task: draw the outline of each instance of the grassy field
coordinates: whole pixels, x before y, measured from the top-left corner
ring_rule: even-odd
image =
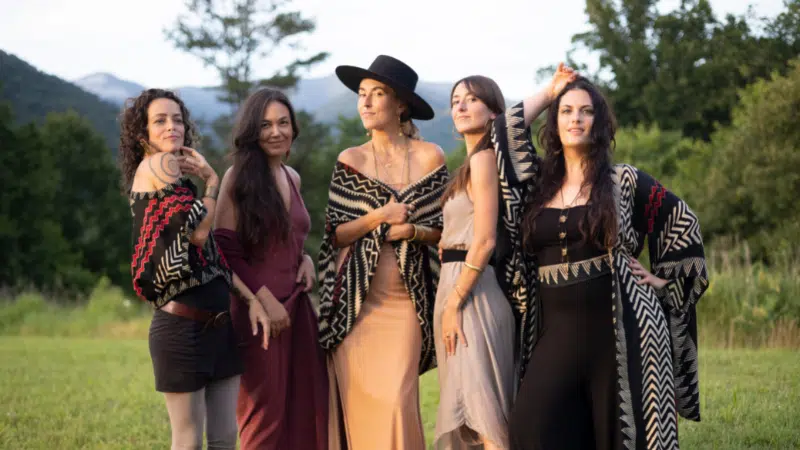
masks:
[[[169,421],[161,396],[153,390],[151,366],[145,340],[133,340],[27,337],[0,337],[0,449],[116,449],[169,448]],[[681,442],[684,449],[800,449],[800,353],[789,350],[706,350],[701,353],[701,377],[703,423],[681,423]],[[437,400],[435,372],[424,376],[422,384],[422,406],[427,439],[431,440]]]

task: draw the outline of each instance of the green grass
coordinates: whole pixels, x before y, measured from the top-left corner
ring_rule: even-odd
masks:
[[[0,449],[122,449],[169,448],[168,418],[161,395],[154,391],[150,361],[146,341],[31,337],[0,337]],[[681,422],[681,442],[684,449],[719,449],[800,448],[800,353],[784,350],[706,350],[701,352],[701,379],[703,422],[698,424]],[[435,372],[422,377],[421,397],[426,437],[432,440],[438,394]]]

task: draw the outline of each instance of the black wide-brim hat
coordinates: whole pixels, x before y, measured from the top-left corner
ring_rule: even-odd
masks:
[[[386,55],[379,55],[367,69],[346,65],[338,66],[335,70],[337,77],[352,91],[358,93],[361,81],[365,79],[373,79],[389,86],[394,90],[398,98],[408,103],[411,119],[429,120],[434,117],[434,112],[431,106],[421,97],[415,91],[418,80],[418,75],[414,70],[401,61]]]

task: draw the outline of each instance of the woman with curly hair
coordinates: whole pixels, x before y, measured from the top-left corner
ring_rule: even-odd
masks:
[[[265,330],[270,329],[270,319],[255,297],[231,270],[216,245],[211,230],[219,183],[218,176],[200,153],[191,148],[194,128],[189,120],[189,112],[181,100],[171,91],[150,88],[128,103],[123,113],[119,155],[125,191],[128,195],[133,218],[133,251],[131,267],[134,290],[139,297],[153,304],[155,310],[149,333],[149,347],[154,370],[156,390],[164,393],[172,431],[172,449],[201,448],[204,423],[207,427],[208,448],[235,449],[237,433],[235,407],[242,367],[229,315],[229,292],[234,289],[248,306],[248,319],[253,336],[257,334],[259,325]],[[202,197],[186,174],[200,177],[206,186]],[[269,336],[264,332],[261,344],[266,348]]]
[[[310,228],[310,218],[300,194],[300,175],[285,163],[299,131],[294,110],[287,97],[275,89],[263,88],[250,95],[241,108],[235,125],[232,152],[233,165],[223,177],[215,224],[215,237],[233,269],[256,295],[272,319],[272,341],[269,349],[260,348],[258,336],[247,336],[247,309],[245,303],[233,299],[231,309],[235,331],[243,330],[243,357],[246,368],[242,376],[237,411],[242,449],[274,450],[287,449],[323,450],[327,448],[328,404],[328,382],[324,356],[318,343],[317,318],[308,294],[316,279],[313,259],[303,250]]]

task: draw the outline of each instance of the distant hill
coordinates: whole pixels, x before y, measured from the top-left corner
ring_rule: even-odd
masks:
[[[0,100],[10,101],[18,123],[41,122],[49,112],[61,112],[72,109],[87,119],[106,140],[111,149],[116,150],[119,139],[118,116],[122,105],[126,99],[138,95],[145,87],[133,81],[122,80],[111,73],[94,73],[70,82],[42,72],[16,56],[0,50]],[[309,112],[318,120],[327,123],[335,123],[340,114],[350,118],[356,115],[357,96],[343,86],[333,74],[322,78],[302,79],[298,86],[287,93],[297,109]],[[433,120],[416,122],[424,138],[440,145],[448,152],[456,148],[461,144],[455,137],[449,113],[449,95],[451,86],[447,83],[431,83],[420,80],[417,89],[421,96],[430,102],[436,114]],[[196,120],[209,124],[220,115],[228,112],[228,106],[218,100],[219,90],[213,87],[167,87],[176,91],[183,98]]]
[[[0,101],[10,101],[17,123],[23,124],[32,122],[41,123],[48,113],[73,110],[87,119],[106,140],[110,148],[116,150],[119,140],[119,129],[117,119],[120,110],[116,103],[107,101],[71,83],[54,76],[42,72],[16,56],[0,50]]]
[[[309,112],[318,120],[327,123],[335,123],[339,115],[351,117],[357,114],[356,108],[357,96],[342,84],[334,74],[320,78],[302,79],[298,86],[287,93],[297,109]],[[450,85],[443,83],[428,83],[421,80],[417,89],[421,96],[430,102],[436,113],[435,120],[415,122],[424,138],[438,144],[448,151],[458,147],[459,143],[452,131],[452,122],[449,116],[449,103]],[[74,81],[74,83],[106,100],[121,105],[125,98],[136,95],[146,88],[134,82],[119,79],[109,73],[98,73],[89,75]],[[180,95],[191,111],[194,118],[209,123],[222,114],[228,112],[228,106],[217,100],[220,91],[212,87],[170,87]]]

